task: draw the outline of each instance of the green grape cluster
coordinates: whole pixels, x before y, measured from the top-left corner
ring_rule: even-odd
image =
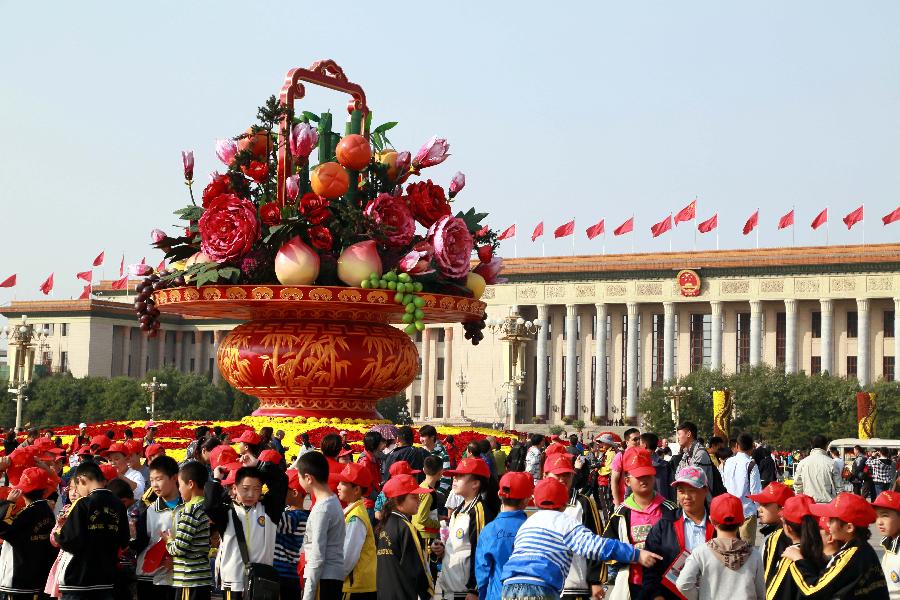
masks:
[[[395,303],[403,305],[405,312],[401,319],[406,326],[404,330],[408,335],[413,335],[418,331],[424,330],[425,326],[423,319],[425,302],[418,294],[422,291],[423,287],[420,282],[413,282],[410,276],[406,273],[398,273],[393,270],[380,276],[376,273],[372,273],[369,278],[361,282],[360,287],[367,289],[385,289],[395,292],[394,299]]]

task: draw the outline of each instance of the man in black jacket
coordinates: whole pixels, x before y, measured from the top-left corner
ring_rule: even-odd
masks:
[[[128,521],[124,505],[113,493],[105,488],[106,481],[98,465],[92,462],[84,462],[75,469],[75,483],[79,497],[72,506],[67,518],[56,539],[64,553],[58,566],[61,600],[106,600],[112,598],[118,560],[119,550],[126,547],[130,537]]]

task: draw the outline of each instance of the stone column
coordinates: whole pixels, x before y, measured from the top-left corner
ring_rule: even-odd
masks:
[[[219,330],[215,330],[213,338],[215,358],[213,369],[212,378],[213,382],[217,384],[221,381],[221,373],[218,367],[218,350],[226,332]]]
[[[548,416],[548,400],[546,391],[548,378],[547,359],[548,353],[547,340],[548,318],[549,305],[537,305],[537,321],[540,326],[536,341],[535,406],[535,415],[546,420]]]
[[[632,423],[637,416],[638,376],[638,304],[633,301],[626,304],[628,318],[626,348],[627,358],[626,389],[626,419]]]
[[[714,370],[722,368],[722,333],[723,329],[722,324],[723,315],[722,310],[722,302],[718,301],[710,301],[711,311],[711,361],[710,368]]]
[[[430,343],[431,333],[431,329],[426,327],[422,332],[422,336],[420,356],[422,363],[421,382],[420,386],[421,402],[421,419],[429,418],[429,401],[431,389],[431,371],[430,367],[431,359]],[[417,415],[412,415],[414,419]]]
[[[870,384],[870,345],[869,341],[870,337],[869,301],[868,299],[857,299],[857,327],[858,331],[857,346],[857,377],[861,387]]]
[[[564,401],[564,417],[578,418],[577,403],[577,305],[571,304],[566,304],[566,354],[565,358],[566,370],[566,391]]]
[[[820,303],[821,317],[820,321],[821,337],[821,371],[831,374],[835,374],[834,361],[834,352],[833,341],[834,337],[833,316],[833,301],[830,299],[821,299]]]
[[[785,373],[793,373],[797,372],[797,323],[797,309],[798,301],[795,299],[785,299],[785,306],[786,310],[785,321],[786,330],[785,335]]]
[[[755,367],[761,363],[762,353],[762,302],[758,300],[750,300],[751,309],[750,324],[750,366]]]
[[[452,353],[454,328],[451,326],[444,327],[444,369],[443,392],[444,405],[443,410],[443,419],[449,419],[451,416],[451,398],[453,382],[452,372],[453,368]]]
[[[674,303],[670,302],[664,302],[664,330],[663,353],[663,380],[667,382],[675,377],[674,364],[675,323],[675,316]]]
[[[599,303],[595,305],[597,319],[595,345],[596,368],[595,387],[595,400],[594,413],[596,417],[607,418],[607,372],[606,368],[607,360],[607,304]]]
[[[894,298],[894,357],[893,361],[894,367],[894,381],[900,381],[900,298]]]
[[[201,331],[194,331],[194,347],[195,373],[199,374],[203,373],[203,351],[205,339],[205,334]]]

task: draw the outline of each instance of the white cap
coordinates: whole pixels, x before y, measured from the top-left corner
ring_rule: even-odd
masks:
[[[83,422],[79,424],[79,429],[83,429],[87,427],[87,424]]]

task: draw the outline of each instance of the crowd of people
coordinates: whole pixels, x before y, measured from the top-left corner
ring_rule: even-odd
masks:
[[[72,600],[205,600],[216,594],[230,600],[408,600],[679,599],[900,598],[900,493],[896,492],[896,460],[884,449],[869,457],[858,447],[851,458],[830,455],[825,439],[818,435],[786,484],[776,453],[744,433],[731,440],[712,437],[705,444],[690,421],[677,426],[671,446],[654,433],[628,429],[622,438],[608,431],[591,438],[533,435],[505,449],[490,436],[458,449],[452,436],[441,439],[433,426],[366,432],[361,453],[348,443],[346,431],[325,435],[316,448],[304,433],[287,447],[283,432],[245,430],[234,440],[220,430],[200,426],[180,465],[156,440],[152,421],[144,437],[86,434],[85,424],[69,446],[39,431],[7,438],[0,473],[8,487],[0,488],[0,592],[12,599],[50,597]],[[883,536],[884,556],[881,562],[868,539],[873,522]]]

